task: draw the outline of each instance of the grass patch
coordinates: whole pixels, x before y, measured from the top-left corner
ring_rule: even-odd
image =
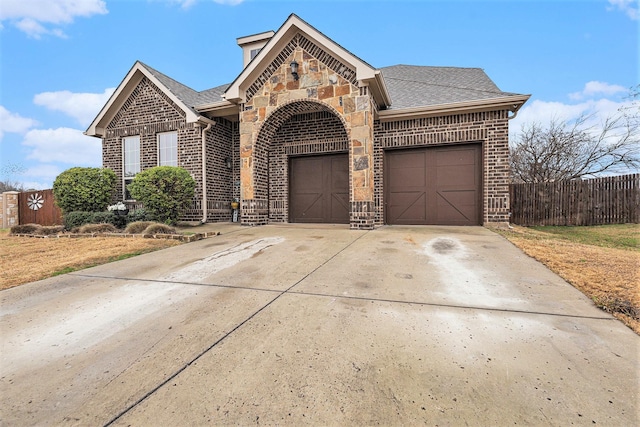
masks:
[[[633,224],[581,227],[524,227],[514,226],[511,230],[498,231],[528,255],[540,261],[594,301],[596,306],[614,315],[640,335],[640,250],[638,243],[640,236],[640,226]]]
[[[53,277],[66,274],[69,273],[79,270],[81,268],[70,267],[66,267],[62,269],[54,272],[51,275],[51,277]]]
[[[1,230],[0,235],[0,263],[3,267],[0,271],[0,290],[39,280],[88,268],[113,261],[125,259],[157,250],[181,244],[179,240],[106,237],[83,238],[79,239],[61,238],[36,238],[13,236],[9,235],[8,230]]]
[[[575,243],[604,247],[633,250],[640,251],[640,225],[634,224],[617,224],[613,225],[609,225],[585,227],[549,226],[529,227],[532,229],[546,234],[551,235],[555,238]]]

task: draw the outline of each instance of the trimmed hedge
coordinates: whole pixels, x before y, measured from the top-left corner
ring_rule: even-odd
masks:
[[[160,222],[172,225],[176,224],[182,212],[189,207],[195,192],[195,182],[187,170],[179,167],[165,166],[158,166],[143,171],[137,174],[131,183],[127,187],[132,197],[143,204],[144,208]]]
[[[111,201],[115,191],[116,177],[115,173],[110,169],[103,168],[79,167],[74,167],[63,172],[56,177],[53,186],[53,192],[56,203],[64,213],[79,211],[100,212],[105,210]]]
[[[64,214],[63,219],[65,229],[70,230],[77,228],[85,224],[88,224],[92,222],[94,212],[80,211],[67,212],[69,213]]]

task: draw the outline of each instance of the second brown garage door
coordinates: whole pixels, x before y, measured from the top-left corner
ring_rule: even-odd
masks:
[[[385,176],[386,223],[391,224],[446,225],[481,225],[482,210],[481,199],[481,146],[477,144],[450,147],[438,147],[390,151],[386,153]]]
[[[349,223],[349,181],[348,154],[339,154],[335,155],[328,155],[291,158],[290,165],[290,198],[289,221],[296,223],[300,222],[311,223]]]

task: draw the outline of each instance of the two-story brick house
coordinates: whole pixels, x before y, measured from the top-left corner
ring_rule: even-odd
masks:
[[[232,220],[231,200],[240,200],[240,222],[250,226],[281,222],[321,222],[350,224],[351,228],[366,229],[383,224],[445,224],[474,225],[507,222],[509,214],[508,122],[530,96],[501,91],[481,69],[398,65],[377,69],[357,57],[295,15],[291,15],[279,29],[237,39],[244,56],[244,68],[232,83],[198,92],[137,61],[85,133],[103,140],[103,166],[113,169],[120,178],[117,199],[127,199],[126,185],[139,171],[158,165],[175,165],[187,169],[197,181],[196,197],[184,220],[212,222]]]

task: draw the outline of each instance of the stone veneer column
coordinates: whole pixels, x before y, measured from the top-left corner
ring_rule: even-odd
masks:
[[[19,202],[18,198],[19,192],[12,191],[2,193],[2,228],[9,228],[16,225],[19,225]]]
[[[240,117],[240,172],[242,208],[241,213],[242,223],[248,225],[262,225],[268,222],[268,175],[267,160],[271,135],[285,121],[294,114],[310,111],[308,105],[297,110],[294,104],[300,101],[313,101],[340,117],[350,140],[350,226],[355,229],[373,229],[375,217],[373,166],[373,114],[374,108],[366,87],[359,88],[328,67],[300,47],[296,47],[292,54],[266,79],[260,90],[244,104]],[[299,64],[299,79],[294,81],[289,64],[295,59]],[[287,113],[273,114],[285,111],[285,106]]]
[[[371,101],[368,95],[363,95],[356,96],[356,111],[351,114],[350,120],[351,126],[350,163],[351,175],[350,218],[350,228],[355,229],[372,229],[375,221],[374,190],[373,127],[373,110]],[[367,88],[363,88],[362,93],[366,93]]]

